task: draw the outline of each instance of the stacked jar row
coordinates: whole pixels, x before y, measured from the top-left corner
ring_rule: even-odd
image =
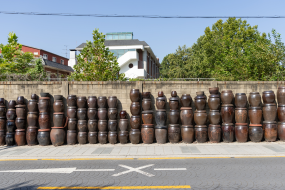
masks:
[[[154,139],[154,131],[153,116],[153,112],[151,106],[150,92],[145,92],[143,93],[142,94],[142,110],[143,108],[142,115],[142,121],[143,123],[141,127],[141,134],[143,143],[148,144],[149,144],[153,143]]]
[[[207,129],[207,122],[206,103],[206,97],[203,91],[198,91],[200,92],[196,92],[195,103],[196,110],[194,113],[195,129],[195,139],[196,139],[198,143],[202,143],[206,142],[208,138]]]
[[[140,114],[141,110],[140,101],[140,94],[139,89],[131,89],[130,92],[130,98],[131,102],[130,109],[132,115],[130,119],[130,124],[131,128],[129,134],[130,142],[133,144],[139,144],[141,140],[141,130],[140,132],[141,124],[141,118]],[[147,99],[148,95],[147,93],[142,94],[146,96],[145,99]],[[150,95],[149,96],[150,98]]]
[[[208,137],[210,141],[210,142],[215,143],[220,142],[221,136],[221,131],[220,118],[221,120],[220,107],[221,102],[220,98],[219,89],[218,87],[211,87],[213,88],[209,88],[210,95],[208,101],[208,105],[210,109],[208,116],[209,124],[210,122],[208,129]]]

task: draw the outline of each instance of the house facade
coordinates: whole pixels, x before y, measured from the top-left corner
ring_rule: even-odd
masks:
[[[121,68],[120,73],[125,73],[126,78],[140,78],[145,79],[150,78],[154,78],[154,79],[159,77],[159,69],[160,65],[159,60],[155,55],[153,51],[149,45],[144,41],[140,41],[136,39],[133,39],[133,32],[124,32],[122,33],[107,33],[106,36],[105,45],[117,58],[120,68]],[[86,44],[82,42],[82,44],[75,48],[70,50],[70,54],[69,65],[73,67],[76,63],[76,56],[77,52],[82,50]]]

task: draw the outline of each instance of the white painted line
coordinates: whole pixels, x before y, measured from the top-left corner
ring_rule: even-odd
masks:
[[[116,169],[78,169],[75,171],[113,171]]]
[[[117,174],[111,175],[116,177],[118,176],[132,172],[137,172],[141,174],[145,175],[149,177],[151,177],[155,176],[155,175],[139,170],[141,169],[153,166],[155,164],[151,164],[149,165],[143,166],[136,168],[131,167],[124,165],[119,165],[119,166],[129,169],[129,170],[122,172],[121,172]]]
[[[171,170],[169,171],[178,170],[188,170],[185,168],[154,168],[154,170],[163,170],[161,171],[166,170]]]
[[[3,172],[12,173],[16,172],[17,173],[71,173],[77,169],[75,168],[48,168],[46,169],[35,169],[19,170],[10,170],[0,171],[0,173]]]

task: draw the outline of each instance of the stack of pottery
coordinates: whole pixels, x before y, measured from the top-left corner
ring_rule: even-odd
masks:
[[[141,130],[143,143],[148,144],[149,144],[153,143],[154,139],[154,131],[153,116],[153,112],[151,106],[150,92],[143,92],[142,95],[142,110],[143,108],[142,115],[142,122],[143,120],[142,128]],[[162,139],[158,139],[159,143],[161,143],[160,140]]]
[[[118,113],[117,108],[117,97],[115,96],[109,96],[107,102],[109,108],[108,109],[108,132],[108,140],[110,144],[116,144],[117,142],[118,137],[117,132],[117,117]]]
[[[223,90],[221,94],[222,105],[221,107],[222,125],[222,134],[223,142],[233,142],[235,137],[234,132],[235,131],[233,121],[234,123],[234,112],[235,114],[233,103],[234,96],[232,92],[232,90]]]
[[[6,111],[5,100],[4,98],[0,98],[0,146],[6,145],[5,144],[5,139],[6,131],[5,126],[6,128],[5,124],[6,126]]]
[[[277,113],[277,107],[275,99],[275,95],[273,91],[264,91],[262,95],[263,103],[263,110],[262,108],[263,113],[263,117],[264,119],[263,124],[264,140],[268,142],[272,142],[276,141],[277,137],[277,125],[276,121]],[[281,110],[283,106],[284,105],[280,105]]]
[[[278,128],[278,137],[281,141],[285,141],[285,86],[281,86],[279,87],[278,88],[277,93],[278,109],[277,108],[278,118],[279,120],[277,128]]]
[[[51,131],[50,135],[51,141],[54,146],[60,146],[64,144],[66,135],[65,129],[67,120],[69,118],[66,118],[64,113],[63,96],[61,95],[54,95],[54,99],[53,108],[54,112],[53,115],[53,121],[54,125],[55,126],[51,127]]]
[[[191,105],[192,101],[192,96],[191,98],[190,94],[183,94],[180,100],[181,106],[180,111],[181,109],[180,117],[182,125],[181,127],[181,131],[182,141],[186,143],[192,143],[194,140],[194,136],[193,119],[194,117]]]
[[[249,106],[248,114],[250,122],[249,129],[249,139],[253,142],[259,142],[262,140],[263,136],[263,131],[261,122],[262,120],[262,110],[260,106],[261,104],[261,97],[259,93],[260,92],[251,92],[249,95],[248,102],[249,100]]]
[[[106,144],[108,140],[108,134],[107,130],[108,126],[108,122],[107,117],[108,119],[107,106],[107,100],[106,96],[99,96],[97,100],[98,112],[98,131],[99,129],[98,136],[98,142],[101,144]]]
[[[87,142],[87,128],[88,130],[87,123],[87,110],[86,105],[87,107],[87,101],[86,96],[78,96],[77,99],[77,120],[77,128],[78,132],[77,139],[80,145],[81,144],[86,144]]]
[[[38,102],[36,93],[31,95],[31,100],[28,101],[28,105],[27,106],[28,108],[27,123],[28,124],[26,136],[27,144],[30,146],[36,145],[38,143],[37,141],[38,123],[39,112],[38,111]]]
[[[119,142],[122,144],[126,144],[128,141],[129,132],[128,129],[128,125],[127,112],[125,110],[121,110],[119,116],[120,116],[119,125],[119,130],[120,128],[118,139],[119,137]]]
[[[50,100],[49,93],[40,93],[41,97],[39,99],[38,103],[39,117],[38,121],[39,125],[39,128],[37,138],[40,146],[45,146],[50,144],[50,135],[51,125],[50,127],[51,121],[49,112],[50,110]]]
[[[97,109],[97,97],[95,96],[89,96],[87,100],[88,110],[87,109],[88,123],[87,125],[88,129],[88,142],[91,144],[96,144],[98,141],[98,130]]]
[[[16,116],[15,124],[17,129],[15,131],[15,144],[18,146],[22,146],[26,144],[26,116],[27,112],[26,107],[23,96],[19,96],[17,99],[16,112]]]
[[[15,141],[14,138],[15,126],[16,112],[15,108],[16,104],[16,101],[14,100],[10,100],[8,104],[8,109],[6,113],[6,119],[7,117],[6,126],[6,135],[5,139],[7,146],[11,146],[14,145]]]
[[[131,89],[130,92],[130,98],[132,102],[130,108],[131,113],[132,115],[130,119],[130,123],[131,129],[129,133],[129,137],[132,144],[137,144],[140,142],[141,136],[140,128],[141,124],[140,111],[140,94],[139,89]],[[150,93],[148,96],[147,93],[141,93],[147,97],[143,97],[145,98],[150,98]]]
[[[68,119],[67,130],[67,144],[69,145],[73,145],[77,143],[77,99],[76,95],[68,95],[67,100],[67,115]]]
[[[180,141],[181,131],[179,123],[180,114],[179,105],[179,99],[177,96],[177,92],[172,90],[171,95],[173,97],[169,98],[169,102],[170,110],[168,113],[168,138],[170,143],[177,143]],[[185,127],[188,127],[189,129],[189,125]]]
[[[219,143],[221,139],[221,128],[220,121],[221,117],[220,110],[220,102],[221,104],[219,92],[219,87],[211,87],[213,88],[209,88],[210,95],[208,101],[208,105],[210,109],[208,116],[209,124],[210,122],[208,129],[208,136],[211,143]]]
[[[155,127],[155,137],[158,144],[163,144],[167,142],[167,136],[168,136],[166,123],[167,119],[166,111],[165,106],[165,98],[162,91],[160,91],[159,93],[158,91],[158,96],[156,99],[156,105],[157,109],[155,115],[156,126]],[[151,109],[150,105],[149,108],[150,109]],[[144,110],[146,109],[144,108],[143,108]],[[144,100],[143,101],[144,103]]]
[[[196,124],[195,127],[195,139],[196,139],[198,143],[203,143],[207,141],[208,137],[208,131],[206,123],[207,122],[206,103],[206,97],[203,91],[198,91],[200,92],[196,92],[195,103],[196,110],[194,114],[194,120]]]
[[[242,143],[247,142],[248,138],[248,134],[247,115],[247,97],[245,93],[236,93],[235,98],[235,120],[236,124],[235,125],[235,137],[237,141],[237,142]]]

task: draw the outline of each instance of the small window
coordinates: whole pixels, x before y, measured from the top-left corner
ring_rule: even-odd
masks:
[[[48,59],[48,55],[47,54],[43,54],[43,59]]]
[[[64,65],[64,60],[61,59],[61,64]]]
[[[56,62],[56,57],[52,57],[52,61],[55,62]]]
[[[38,55],[38,52],[34,52],[34,55]]]
[[[133,64],[131,62],[129,65],[129,68],[133,68]]]

